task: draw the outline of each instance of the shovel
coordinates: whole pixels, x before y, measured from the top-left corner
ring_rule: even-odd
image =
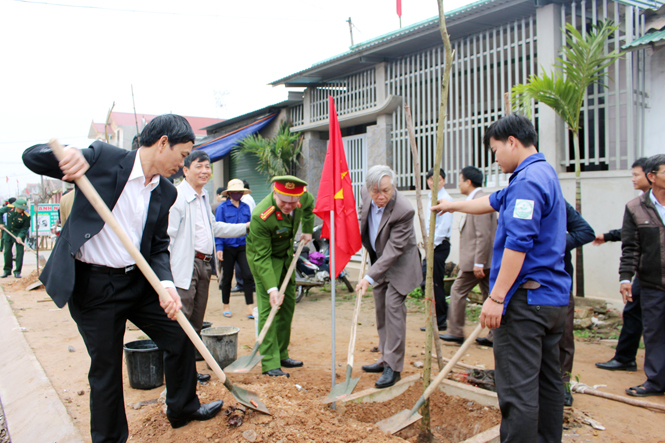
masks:
[[[255,367],[263,358],[265,356],[257,355],[258,350],[270,327],[280,305],[273,306],[267,319],[255,343],[252,353],[248,356],[240,357],[230,365],[225,367],[225,370],[229,373],[244,373],[249,371]],[[297,250],[288,269],[286,276],[282,283],[279,293],[283,294],[288,284],[298,258],[305,243],[302,239],[299,243]]]
[[[353,392],[360,378],[351,378],[353,369],[355,345],[358,320],[362,297],[361,291],[357,291],[357,295],[352,325],[347,360],[346,381],[334,386],[331,391],[322,401],[325,404],[337,401],[342,400]],[[367,258],[367,251],[363,249],[362,259],[359,276],[359,280],[364,277]]]
[[[451,370],[482,331],[483,327],[479,324],[459,349],[433,381],[418,400],[415,405],[411,410],[404,410],[392,416],[377,423],[377,426],[383,431],[393,434],[418,421],[422,417],[417,411],[430,396]]]
[[[44,266],[46,262],[45,258],[35,250],[31,248],[26,244],[23,242],[24,243],[20,243],[24,246],[24,248],[36,254],[38,257],[39,262],[40,266]],[[14,240],[18,242],[19,239],[15,236],[8,230],[6,229],[4,225],[3,224],[0,228],[3,230],[12,237],[14,238]]]
[[[75,180],[76,184],[107,225],[111,227],[124,246],[135,261],[138,267],[155,290],[161,300],[171,300],[171,297],[161,283],[159,279],[145,259],[126,234],[97,192],[85,175]],[[216,361],[200,339],[191,325],[182,312],[178,310],[176,318],[178,322],[210,367],[239,403],[246,407],[266,414],[271,415],[256,393],[234,386],[226,376]],[[64,157],[64,148],[57,140],[53,139],[48,143],[56,157],[60,160]]]

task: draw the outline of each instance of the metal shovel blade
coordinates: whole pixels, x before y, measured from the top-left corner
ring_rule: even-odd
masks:
[[[224,370],[227,374],[230,373],[244,373],[248,372],[254,368],[258,363],[260,363],[264,356],[260,355],[257,355],[259,345],[257,342],[252,352],[249,356],[243,356],[239,357],[232,363],[224,368]]]
[[[232,384],[228,378],[224,383],[225,386],[231,393],[239,403],[246,407],[268,415],[272,415],[268,410],[264,403],[260,400],[257,393],[243,389]]]
[[[349,378],[344,382],[336,385],[326,397],[322,401],[323,404],[327,404],[333,402],[342,401],[352,393],[356,386],[360,378],[360,377],[356,378]]]
[[[413,412],[406,409],[394,415],[377,423],[380,430],[393,434],[405,428],[421,419],[423,417],[417,412]]]

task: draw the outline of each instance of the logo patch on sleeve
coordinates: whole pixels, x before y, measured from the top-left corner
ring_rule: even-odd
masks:
[[[534,208],[534,201],[532,200],[521,199],[517,199],[515,204],[513,216],[514,218],[530,220],[532,219]]]

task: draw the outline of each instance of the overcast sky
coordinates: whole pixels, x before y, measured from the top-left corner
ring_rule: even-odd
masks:
[[[40,179],[23,167],[20,155],[26,147],[54,138],[74,142],[87,136],[91,121],[103,122],[113,102],[115,111],[132,112],[131,86],[133,86],[137,112],[151,114],[174,113],[193,116],[229,118],[287,99],[287,90],[266,85],[349,49],[350,41],[348,18],[353,19],[355,44],[392,31],[399,27],[394,0],[338,0],[326,2],[315,0],[214,0],[44,0],[0,0],[0,198],[16,195],[17,179],[22,190],[28,182],[36,182]],[[402,27],[437,15],[437,0],[403,0]],[[444,7],[448,11],[472,2],[468,0],[447,0]]]

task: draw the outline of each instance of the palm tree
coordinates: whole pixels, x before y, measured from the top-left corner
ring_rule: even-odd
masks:
[[[515,85],[512,89],[511,100],[514,106],[524,111],[527,116],[532,116],[532,102],[537,101],[550,107],[565,121],[573,137],[576,183],[576,209],[581,213],[581,197],[579,132],[581,124],[580,113],[588,87],[596,84],[607,88],[607,84],[603,80],[607,75],[605,70],[625,53],[618,51],[618,42],[614,43],[616,47],[612,52],[605,54],[605,47],[607,40],[618,28],[610,19],[597,24],[584,36],[570,24],[565,24],[566,44],[562,49],[562,55],[553,67],[561,69],[551,73],[543,72],[539,75],[531,75],[527,83]],[[578,249],[576,256],[576,271],[577,295],[584,297],[584,286],[582,250]]]
[[[281,123],[277,134],[271,138],[267,139],[258,134],[251,135],[243,139],[239,144],[239,148],[233,152],[233,158],[238,159],[250,154],[256,156],[259,162],[256,170],[261,173],[267,174],[268,181],[275,176],[294,174],[302,153],[302,139],[299,133],[290,133],[290,121],[286,120]]]

